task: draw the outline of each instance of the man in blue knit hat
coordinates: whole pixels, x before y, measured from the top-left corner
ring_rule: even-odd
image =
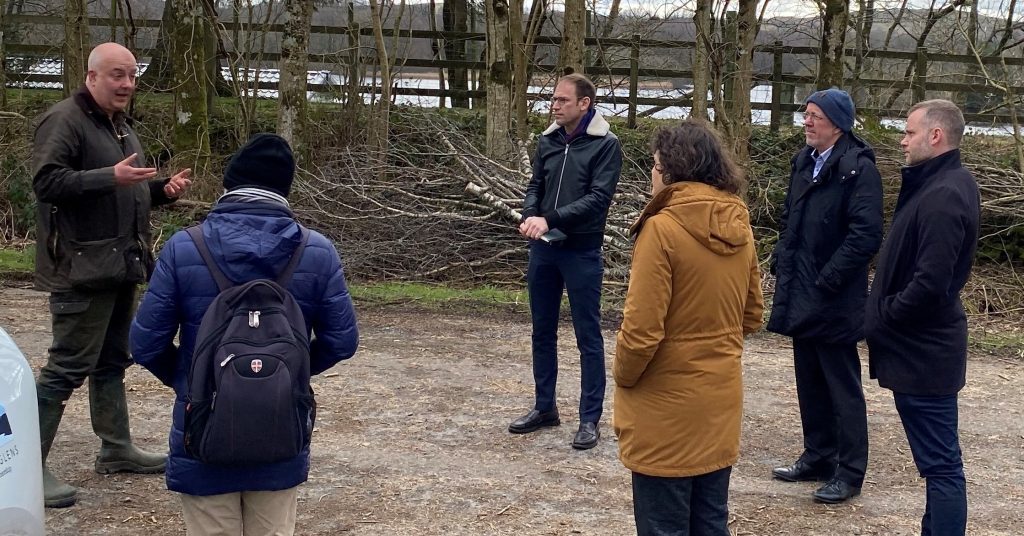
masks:
[[[793,158],[791,177],[782,213],[779,239],[772,256],[770,270],[777,278],[768,330],[792,337],[796,383],[803,435],[803,452],[793,464],[773,469],[773,477],[786,481],[825,481],[812,497],[818,502],[839,503],[859,494],[865,476],[868,454],[867,420],[857,342],[862,339],[869,263],[882,241],[882,187],[872,148],[852,133],[855,114],[853,102],[847,92],[833,88],[812,93],[807,99],[804,115],[806,146]]]

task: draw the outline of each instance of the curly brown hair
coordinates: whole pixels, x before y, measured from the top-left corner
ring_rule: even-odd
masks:
[[[684,181],[705,183],[721,190],[738,195],[743,191],[746,185],[745,177],[740,169],[734,162],[731,153],[726,150],[720,136],[707,121],[700,119],[687,119],[677,126],[660,128],[652,137],[650,144],[651,151],[658,154],[662,170],[662,180],[665,185]]]

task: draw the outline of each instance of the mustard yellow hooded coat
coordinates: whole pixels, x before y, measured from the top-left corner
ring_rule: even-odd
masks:
[[[683,182],[668,185],[651,200],[632,230],[636,237],[628,292],[613,365],[614,393],[614,429],[618,437],[620,461],[633,472],[660,477],[685,477],[705,474],[733,465],[738,459],[743,397],[741,361],[744,335],[756,331],[762,324],[763,300],[756,254],[747,208],[740,198],[703,183]]]

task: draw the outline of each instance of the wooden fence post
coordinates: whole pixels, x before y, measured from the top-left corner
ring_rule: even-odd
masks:
[[[629,95],[627,122],[627,128],[636,128],[638,81],[641,34],[634,34],[631,41],[630,48],[630,72]]]
[[[780,126],[782,97],[783,54],[782,41],[776,40],[773,44],[773,46],[772,94],[770,124],[770,132],[778,132]]]
[[[926,100],[926,85],[928,62],[926,47],[918,47],[916,51],[916,67],[912,82],[914,103]]]

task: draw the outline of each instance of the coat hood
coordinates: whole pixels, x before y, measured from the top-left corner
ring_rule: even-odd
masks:
[[[213,254],[224,274],[233,281],[237,282],[260,278],[275,279],[284,268],[301,241],[301,230],[290,210],[283,206],[269,203],[219,203],[209,215],[204,226],[209,248]]]
[[[635,224],[631,228],[631,235],[637,235],[647,219],[657,214],[665,214],[678,224],[707,249],[721,256],[729,256],[737,253],[752,240],[748,211],[742,200],[738,196],[720,190],[707,184],[692,182],[679,182],[668,186],[652,198]]]

